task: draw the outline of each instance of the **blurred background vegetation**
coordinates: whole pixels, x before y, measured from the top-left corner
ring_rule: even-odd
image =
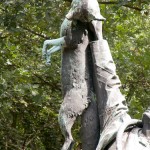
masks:
[[[58,150],[62,145],[64,139],[60,131],[57,119],[59,109],[62,102],[61,91],[61,81],[60,77],[61,59],[61,52],[54,54],[52,58],[52,65],[49,67],[45,66],[45,62],[42,60],[41,51],[43,41],[46,39],[59,37],[59,32],[60,26],[70,6],[70,3],[63,0],[0,0],[0,150]],[[109,45],[115,62],[117,67],[117,72],[122,82],[122,91],[126,98],[128,106],[130,110],[130,115],[135,118],[141,118],[143,112],[150,104],[150,28],[150,4],[149,0],[99,0],[102,15],[107,19],[103,25],[103,32],[104,38],[108,40]],[[76,137],[78,137],[78,129],[73,131]],[[76,145],[76,150],[78,149]]]

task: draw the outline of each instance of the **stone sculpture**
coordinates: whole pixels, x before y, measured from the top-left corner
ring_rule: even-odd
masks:
[[[71,129],[78,115],[81,115],[83,112],[88,106],[89,102],[88,98],[90,93],[88,85],[89,80],[88,79],[88,68],[86,68],[86,58],[87,52],[86,50],[88,46],[89,41],[88,39],[88,35],[86,31],[85,25],[80,24],[80,21],[76,26],[76,22],[70,21],[67,19],[65,19],[61,27],[61,36],[63,36],[64,37],[54,40],[48,40],[44,42],[43,51],[44,56],[45,54],[45,48],[47,44],[51,44],[56,45],[46,53],[50,54],[61,47],[63,47],[62,54],[62,85],[63,97],[64,101],[62,105],[61,106],[59,114],[59,123],[63,134],[64,134],[65,138],[65,142],[63,147],[62,150],[68,150],[72,148],[73,144],[73,139],[71,133]]]
[[[135,124],[143,128],[142,134],[145,135],[145,139],[147,140],[150,135],[148,131],[150,129],[150,125],[146,123],[150,115],[149,109],[143,116],[143,124],[139,121],[131,119],[127,113],[128,109],[125,103],[125,99],[119,89],[121,85],[119,78],[116,74],[116,68],[109,49],[107,41],[103,39],[102,32],[102,21],[106,19],[101,15],[97,0],[72,0],[71,7],[64,21],[61,26],[60,34],[60,38],[51,40],[45,40],[42,51],[43,57],[47,59],[47,64],[50,64],[50,60],[51,54],[59,50],[62,50],[62,69],[61,67],[62,83],[63,100],[59,113],[59,123],[63,134],[65,138],[65,142],[61,150],[71,150],[73,146],[74,141],[71,133],[71,129],[76,119],[80,115],[82,115],[82,150],[100,150],[104,149],[113,150],[117,149],[120,150],[127,150],[129,146],[121,146],[125,144],[120,139],[121,137],[129,143],[125,134],[130,132],[123,132],[129,126]],[[54,45],[51,49],[47,50],[47,45]],[[136,138],[138,135],[136,131],[136,133]],[[115,142],[115,138],[118,140]]]

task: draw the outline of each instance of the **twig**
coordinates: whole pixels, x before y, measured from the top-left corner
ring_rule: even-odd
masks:
[[[31,33],[46,39],[48,39],[50,38],[46,36],[46,35],[38,33],[28,28],[21,25],[18,26],[20,27],[25,30],[26,30]]]
[[[124,5],[120,5],[122,6],[130,8],[138,11],[142,11],[142,8],[137,7],[129,5],[130,4],[122,4]],[[115,4],[119,5],[119,2],[115,1],[99,1],[99,4],[111,4],[111,5]]]
[[[60,91],[61,91],[61,89],[59,85],[52,84],[49,82],[45,80],[40,76],[37,74],[32,74],[39,79],[44,82],[44,84],[48,85],[48,86],[52,87],[53,90],[57,90],[56,89]]]
[[[124,5],[122,6],[127,7],[138,11],[142,11],[142,8],[132,6],[128,5]]]

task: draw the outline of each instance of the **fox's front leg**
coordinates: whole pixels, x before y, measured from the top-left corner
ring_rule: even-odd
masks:
[[[47,50],[46,60],[46,64],[49,65],[51,64],[51,54],[62,49],[62,46],[53,46],[51,49]]]
[[[57,46],[61,46],[61,47],[66,45],[65,38],[66,37],[61,37],[61,38],[49,40],[45,40],[43,45],[42,54],[45,59],[47,58],[47,46],[50,45]]]

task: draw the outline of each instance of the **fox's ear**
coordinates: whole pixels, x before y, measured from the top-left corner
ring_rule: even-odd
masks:
[[[66,17],[68,20],[72,20],[73,18],[73,11],[69,11],[69,12],[66,16]]]
[[[94,20],[103,21],[105,21],[107,19],[105,18],[100,14],[97,15],[96,14]]]

